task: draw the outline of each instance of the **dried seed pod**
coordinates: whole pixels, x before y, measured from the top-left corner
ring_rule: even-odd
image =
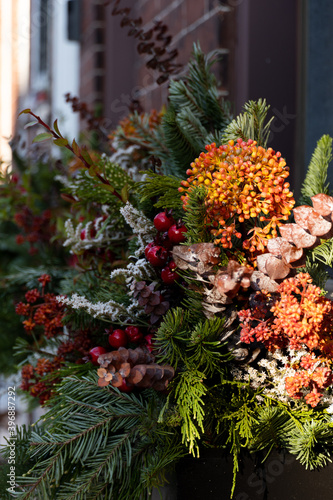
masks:
[[[315,236],[311,234],[300,226],[297,224],[291,223],[289,224],[285,224],[280,226],[279,228],[281,236],[288,241],[295,244],[297,248],[312,248],[320,244],[320,240]]]
[[[266,263],[269,258],[270,258],[270,254],[269,253],[265,253],[265,254],[258,255],[257,258],[256,263],[257,261],[257,267],[259,271],[265,274],[267,274],[266,269]]]
[[[268,292],[276,292],[278,288],[279,284],[275,281],[262,272],[260,271],[254,271],[252,275],[250,280],[252,289],[253,289],[257,291],[265,290]],[[268,255],[270,254],[266,254],[264,255]]]
[[[300,226],[304,229],[308,229],[308,227],[307,222],[310,215],[314,211],[313,207],[307,206],[308,205],[303,205],[297,207],[293,209],[293,213],[296,224]]]
[[[318,213],[323,216],[328,216],[329,214],[330,216],[333,211],[333,197],[323,193],[320,193],[313,196],[311,198],[313,205],[314,210]]]
[[[272,255],[282,256],[284,260],[287,264],[298,260],[302,257],[303,253],[302,248],[298,248],[288,242],[288,241],[281,237],[271,238],[273,239],[268,240],[267,249]]]
[[[282,279],[286,277],[289,273],[290,271],[290,267],[289,265],[285,263],[283,259],[273,255],[269,254],[271,256],[266,260],[265,267],[266,272],[270,278],[274,280],[278,279]]]
[[[321,237],[330,231],[332,227],[332,222],[326,219],[315,211],[313,211],[309,216],[307,220],[307,227],[310,233],[315,236]]]

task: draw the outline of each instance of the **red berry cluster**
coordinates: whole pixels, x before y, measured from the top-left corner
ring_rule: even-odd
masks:
[[[138,326],[130,325],[123,330],[118,328],[116,329],[110,328],[105,331],[108,333],[108,341],[110,345],[116,349],[120,347],[128,347],[129,344],[145,344],[149,351],[153,350],[152,349],[152,342],[153,334],[144,335],[142,331]]]
[[[170,285],[176,282],[180,278],[176,271],[176,263],[172,260],[170,251],[171,251],[174,245],[177,245],[185,241],[184,233],[186,233],[187,229],[181,221],[175,222],[170,212],[164,211],[157,214],[154,219],[154,225],[158,232],[158,233],[153,242],[149,243],[145,250],[145,255],[147,259],[153,267],[161,268],[161,278],[164,283]]]

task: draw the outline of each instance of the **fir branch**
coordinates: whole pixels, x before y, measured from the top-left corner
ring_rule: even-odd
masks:
[[[207,135],[212,134],[217,135],[231,120],[230,108],[225,102],[220,100],[215,77],[211,71],[211,67],[216,60],[215,55],[210,59],[205,56],[198,45],[194,45],[192,57],[188,67],[188,76],[183,80],[170,82],[169,97],[170,104],[167,113],[163,116],[162,126],[166,143],[170,152],[169,159],[169,172],[173,172],[183,178],[186,170],[194,159],[198,157],[207,142]]]
[[[281,407],[268,406],[263,408],[258,407],[258,412],[257,421],[252,431],[254,436],[251,442],[251,449],[256,451],[268,449],[268,454],[273,447],[280,448],[286,446],[286,434],[295,427],[294,423],[291,420],[287,412]]]
[[[199,140],[187,134],[185,130],[183,130],[177,118],[177,113],[171,104],[163,117],[162,127],[166,143],[170,152],[170,159],[164,168],[164,173],[168,175],[173,174],[183,178],[187,169],[192,161],[199,155],[200,150],[197,146]],[[183,111],[183,121],[184,119],[184,109]]]
[[[57,396],[52,400],[52,406],[43,419],[45,431],[40,435],[33,432],[31,456],[39,456],[39,462],[25,476],[18,479],[23,491],[16,496],[23,499],[38,498],[64,500],[87,500],[107,498],[128,499],[139,500],[154,485],[162,484],[164,476],[163,469],[168,463],[168,459],[176,460],[185,453],[176,434],[167,433],[164,425],[156,425],[162,402],[156,395],[144,397],[124,394],[115,389],[99,388],[96,383],[96,374],[80,378],[74,376],[65,378],[60,385]],[[142,471],[142,460],[146,460],[146,469]],[[166,445],[167,455],[163,448],[162,442]]]
[[[333,261],[333,238],[331,238],[327,240],[322,240],[321,244],[312,250],[310,254],[313,262],[318,261],[325,265],[329,267],[332,267]]]
[[[167,312],[154,338],[154,345],[156,348],[158,353],[156,357],[160,364],[167,363],[171,364],[176,369],[179,363],[184,360],[184,351],[186,347],[186,342],[190,335],[189,322],[191,315],[191,311],[178,308],[173,308]]]
[[[329,183],[327,183],[327,173],[329,165],[332,159],[332,138],[328,135],[323,135],[319,141],[313,154],[301,189],[301,193],[302,197],[298,204],[309,204],[311,196],[321,193],[329,194]]]
[[[222,373],[225,369],[223,362],[231,359],[231,355],[228,353],[222,353],[221,350],[222,345],[218,339],[222,336],[225,322],[225,318],[214,317],[214,318],[199,322],[194,328],[191,334],[188,352],[188,362],[192,365],[203,371],[207,377],[217,373]]]
[[[289,433],[287,446],[290,453],[297,455],[297,459],[308,469],[312,470],[316,468],[325,466],[331,461],[333,430],[332,424],[324,420],[319,420],[309,419],[304,422],[302,430],[295,428]]]
[[[223,141],[226,142],[230,140],[236,140],[240,138],[246,141],[250,139],[257,141],[258,145],[266,147],[270,133],[270,126],[274,117],[272,117],[266,124],[267,114],[270,105],[267,105],[265,99],[260,99],[257,101],[250,101],[245,104],[243,108],[243,113],[233,120],[226,128],[223,135]]]

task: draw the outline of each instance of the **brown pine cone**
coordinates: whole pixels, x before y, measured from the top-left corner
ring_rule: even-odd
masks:
[[[122,386],[124,380],[130,384],[137,387],[146,388],[151,387],[157,391],[161,391],[165,390],[169,382],[174,377],[174,370],[171,366],[154,364],[155,358],[146,348],[139,347],[135,349],[127,349],[121,346],[117,351],[113,351],[102,355],[97,359],[101,367],[97,371],[99,376],[98,385],[104,387],[110,384],[114,387],[118,387]]]
[[[151,324],[157,323],[166,312],[169,308],[169,302],[163,299],[161,292],[154,290],[155,286],[155,283],[151,283],[150,285],[146,285],[146,281],[141,281],[133,284],[132,287],[134,297],[137,298],[139,305],[144,308],[146,314],[150,315]]]

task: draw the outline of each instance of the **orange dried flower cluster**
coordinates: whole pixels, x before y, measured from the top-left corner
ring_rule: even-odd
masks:
[[[199,157],[191,165],[191,169],[187,170],[188,180],[181,182],[180,192],[186,192],[182,197],[185,211],[189,192],[193,186],[207,186],[207,222],[211,227],[211,232],[215,237],[215,243],[221,243],[224,248],[232,248],[232,237],[244,238],[243,249],[253,254],[264,252],[268,239],[277,236],[277,228],[283,220],[287,220],[295,203],[292,193],[289,189],[290,184],[284,181],[289,175],[289,169],[279,153],[270,148],[266,149],[257,145],[256,141],[238,139],[236,143],[229,140],[228,144],[217,147],[215,143],[206,146],[207,153],[202,152]],[[242,224],[250,218],[253,228],[248,232],[253,234],[248,239],[243,228],[238,223]]]
[[[50,281],[50,277],[47,275],[42,275],[39,280],[42,285],[42,294],[37,289],[33,289],[26,292],[25,296],[27,303],[21,302],[16,305],[16,313],[28,318],[23,321],[24,328],[27,333],[31,334],[34,329],[38,324],[44,327],[44,335],[48,338],[54,337],[62,333],[63,333],[63,327],[62,320],[64,316],[64,305],[57,301],[55,295],[51,293],[44,293],[45,285]]]
[[[317,406],[321,399],[323,390],[324,390],[332,384],[333,378],[333,373],[328,365],[327,359],[322,361],[316,357],[311,357],[312,363],[309,365],[306,361],[307,369],[304,368],[304,360],[310,357],[309,355],[302,358],[299,366],[292,366],[297,372],[296,374],[285,379],[285,387],[289,396],[295,399],[300,399],[304,396],[306,403],[313,407]],[[309,391],[305,394],[303,393]]]
[[[39,358],[35,367],[30,364],[24,365],[21,372],[22,381],[20,386],[23,391],[29,392],[30,395],[34,397],[38,397],[40,404],[44,404],[51,397],[52,393],[53,387],[57,380],[42,380],[43,377],[59,369],[64,362],[63,358],[56,356],[52,360],[45,358]]]
[[[298,399],[304,396],[307,403],[314,407],[318,404],[323,392],[333,381],[331,368],[333,361],[333,305],[332,301],[322,296],[320,288],[312,284],[312,280],[308,273],[301,273],[296,276],[285,280],[280,285],[275,296],[264,292],[257,292],[253,308],[238,312],[241,323],[241,341],[247,343],[258,341],[263,343],[269,351],[286,348],[297,351],[306,349],[310,353],[302,358],[299,364],[289,366],[297,371],[294,376],[286,377],[285,385],[287,393],[292,397]],[[267,301],[274,299],[268,313],[262,305],[265,301],[265,296]],[[307,391],[306,396],[303,390]]]

